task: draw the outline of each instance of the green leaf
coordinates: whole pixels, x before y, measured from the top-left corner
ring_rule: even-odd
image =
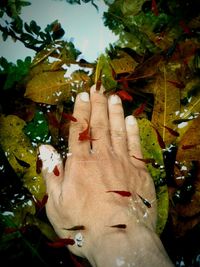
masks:
[[[31,2],[25,1],[20,1],[20,5],[23,6],[30,6],[31,4]]]
[[[34,117],[32,121],[27,124],[23,129],[24,133],[29,137],[31,141],[38,143],[46,143],[49,137],[49,131],[48,124],[44,115],[42,111],[37,110]]]
[[[7,32],[3,32],[2,35],[3,41],[6,41],[8,36],[8,33]]]
[[[2,10],[0,10],[0,18],[3,17],[4,13],[4,11]]]
[[[116,88],[117,84],[117,83],[114,79],[112,73],[112,68],[110,62],[110,58],[107,56],[103,54],[98,58],[95,74],[95,83],[97,83],[100,79],[103,85],[106,89],[107,92]]]
[[[121,11],[122,9],[122,13],[126,16],[127,15],[135,16],[134,15],[138,14],[141,10],[143,3],[147,1],[145,0],[139,0],[135,1],[131,0],[125,0],[124,2],[123,0]]]
[[[157,203],[158,208],[157,229],[157,234],[161,234],[165,226],[168,216],[168,211],[169,201],[168,194],[167,185],[161,185],[164,180],[165,180],[166,176],[166,174],[164,168],[163,154],[159,144],[157,140],[157,137],[153,127],[152,126],[150,121],[144,118],[138,120],[138,123],[140,131],[140,137],[142,149],[142,151],[144,159],[151,158],[153,158],[161,168],[156,168],[151,164],[147,164],[147,166],[148,170],[152,177],[153,178],[156,189]]]
[[[2,70],[0,70],[0,73],[2,73],[6,74],[6,80],[3,86],[4,91],[13,87],[15,83],[19,82],[22,83],[24,78],[25,78],[29,71],[31,63],[31,57],[26,57],[24,61],[20,60],[17,60],[17,64],[16,65],[11,62],[10,64],[5,58],[1,57],[0,60],[0,65],[2,68]]]
[[[25,22],[24,25],[25,30],[29,33],[32,34],[32,30],[30,26]]]
[[[14,31],[17,33],[21,33],[22,31],[23,26],[23,22],[21,18],[18,16],[17,16],[12,23]]]
[[[30,27],[31,31],[37,35],[39,35],[41,28],[41,27],[37,25],[37,24],[33,19],[30,23]]]

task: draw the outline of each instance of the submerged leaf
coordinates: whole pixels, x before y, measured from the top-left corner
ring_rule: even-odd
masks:
[[[105,88],[107,92],[108,91],[115,89],[117,85],[117,83],[114,78],[113,76],[113,72],[112,68],[110,64],[110,60],[108,56],[102,54],[98,59],[96,68],[95,73],[95,83],[99,82],[100,81]]]
[[[48,124],[42,111],[37,110],[33,119],[31,122],[27,123],[23,129],[24,133],[29,137],[31,141],[33,141],[37,143],[46,142],[48,137],[49,131]]]
[[[113,59],[110,63],[116,74],[128,73],[133,72],[137,64],[137,62],[127,53],[121,50],[122,51],[118,51],[117,58]]]
[[[194,119],[187,130],[183,135],[178,145],[177,155],[176,160],[179,161],[194,161],[192,160],[199,161],[200,159],[200,116],[197,117],[199,118]]]
[[[133,1],[131,0],[127,0],[122,2],[122,6],[121,8],[122,12],[125,16],[129,15],[133,16],[137,14],[141,11],[142,6],[146,0],[141,0]]]
[[[165,127],[167,127],[174,130],[172,131],[177,131],[177,127],[173,124],[173,121],[176,116],[176,112],[180,110],[180,89],[176,88],[171,84],[166,81],[169,80],[174,80],[173,74],[171,70],[166,70],[164,66],[162,69],[163,73],[157,76],[154,87],[154,98],[155,96],[152,118],[152,122],[155,127],[158,131],[160,135],[165,143],[167,145],[174,142],[176,140],[177,136],[171,134],[171,132]]]
[[[45,192],[45,186],[44,181],[41,175],[36,173],[36,160],[37,156],[35,147],[33,147],[28,137],[24,134],[23,129],[26,124],[23,120],[18,117],[14,115],[10,115],[6,116],[0,116],[0,144],[6,155],[9,162],[16,173],[20,177],[22,177],[24,185],[30,192],[32,194],[38,199],[42,199]],[[30,168],[25,168],[17,161],[16,157],[21,160],[22,160],[30,165]]]
[[[147,164],[147,167],[154,181],[155,187],[156,187],[156,191],[158,210],[157,232],[160,234],[163,230],[165,226],[168,216],[168,207],[169,203],[167,185],[162,185],[166,177],[166,172],[165,174],[164,166],[162,150],[159,143],[158,142],[156,133],[150,121],[144,118],[140,119],[138,119],[138,123],[140,132],[140,137],[142,149],[142,151],[144,159],[149,158],[154,159],[156,163],[160,166],[160,168],[156,168],[151,164]]]
[[[68,80],[64,77],[65,73],[65,71],[60,71],[52,72],[54,71],[50,71],[48,72],[43,72],[36,75],[29,81],[26,88],[25,97],[30,99],[36,102],[55,105],[61,102],[65,101],[70,97],[71,93],[70,81]]]

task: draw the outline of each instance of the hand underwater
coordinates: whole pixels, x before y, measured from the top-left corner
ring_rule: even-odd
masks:
[[[124,115],[121,100],[117,94],[107,97],[103,94],[103,86],[97,92],[95,84],[91,89],[90,94],[83,92],[77,95],[74,108],[73,116],[76,120],[71,121],[69,135],[69,153],[64,167],[61,158],[54,148],[48,145],[39,146],[40,158],[42,162],[42,173],[46,183],[48,198],[46,205],[46,212],[49,220],[60,238],[64,239],[69,250],[76,255],[86,258],[92,266],[104,267],[125,266],[149,267],[166,266],[173,266],[159,238],[155,232],[157,214],[155,189],[153,181],[146,168],[145,163],[137,158],[142,158],[138,126],[135,118],[131,115],[124,119]]]

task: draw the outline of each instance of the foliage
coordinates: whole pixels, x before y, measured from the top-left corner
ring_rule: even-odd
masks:
[[[3,87],[4,91],[5,90],[12,88],[17,83],[23,83],[23,79],[28,75],[31,63],[31,57],[26,57],[24,61],[20,59],[17,60],[16,65],[12,63],[7,61],[4,57],[1,57],[0,60],[0,76],[4,77],[5,81]]]
[[[5,42],[9,36],[14,40],[17,40],[23,43],[25,47],[35,50],[37,52],[41,51],[44,48],[49,44],[51,44],[54,40],[59,39],[63,36],[65,32],[62,28],[60,23],[56,20],[50,24],[46,26],[43,32],[40,26],[33,20],[29,23],[23,22],[20,16],[21,9],[22,7],[30,5],[30,3],[26,1],[20,1],[18,0],[14,1],[10,0],[8,1],[2,1],[0,5],[0,17],[2,18],[2,22],[0,25],[0,30],[2,33],[2,37]],[[8,21],[7,16],[9,19]]]
[[[162,236],[169,224],[172,229],[170,233],[176,238],[183,237],[198,226],[200,221],[200,207],[199,203],[200,185],[200,148],[199,143],[200,81],[199,77],[200,69],[200,58],[199,29],[200,25],[198,5],[197,1],[167,1],[162,0],[152,1],[148,0],[132,1],[126,0],[104,1],[108,6],[108,11],[104,13],[104,24],[120,37],[117,42],[109,46],[104,54],[100,55],[96,61],[91,63],[78,59],[80,52],[74,47],[73,43],[60,40],[64,33],[58,21],[50,23],[43,32],[34,20],[29,24],[21,20],[20,13],[22,7],[29,4],[25,1],[10,1],[0,2],[1,10],[0,14],[3,19],[6,14],[10,19],[10,23],[0,25],[4,40],[9,36],[20,41],[26,46],[36,51],[36,56],[32,59],[27,57],[24,61],[18,60],[16,65],[10,63],[4,58],[0,58],[0,73],[1,83],[0,96],[1,102],[0,153],[3,169],[1,174],[10,173],[2,181],[3,186],[1,192],[4,199],[1,206],[3,249],[11,246],[11,241],[16,240],[24,242],[24,226],[36,228],[45,240],[53,240],[55,235],[39,206],[45,196],[45,187],[41,176],[37,171],[37,146],[42,142],[52,143],[65,159],[67,151],[67,140],[69,128],[69,121],[65,115],[73,112],[74,99],[77,93],[88,90],[94,82],[98,86],[102,83],[106,89],[105,94],[109,95],[115,93],[122,97],[125,115],[133,114],[138,120],[143,153],[148,169],[154,180],[158,205],[158,217],[157,232]],[[95,1],[72,1],[65,1],[74,4],[90,3],[96,7]],[[27,245],[33,253],[37,253],[25,238]],[[4,215],[9,211],[10,216]],[[19,198],[15,197],[17,191]]]
[[[83,3],[89,3],[90,2],[98,11],[98,6],[95,2],[95,0],[66,0],[67,3],[72,4],[77,4],[81,5]]]

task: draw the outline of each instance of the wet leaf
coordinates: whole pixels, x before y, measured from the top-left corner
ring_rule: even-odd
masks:
[[[70,87],[70,82],[64,77],[65,73],[65,71],[50,72],[51,71],[47,72],[41,73],[33,77],[28,83],[26,88],[25,97],[30,99],[36,102],[55,105],[61,102],[65,101],[69,98],[71,94]]]
[[[32,146],[32,145],[28,137],[24,134],[23,129],[26,124],[23,120],[18,117],[14,115],[3,116],[3,114],[0,118],[0,143],[3,150],[6,155],[9,162],[16,173],[20,177],[22,177],[24,185],[30,192],[32,194],[38,199],[42,199],[45,193],[45,185],[43,179],[41,175],[36,173],[36,159],[37,157],[36,152],[36,148]],[[16,160],[16,157],[30,165],[29,169],[24,167]]]
[[[26,124],[24,128],[23,129],[24,133],[30,138],[30,140],[37,143],[46,142],[49,136],[49,131],[48,124],[42,111],[37,110],[33,119],[33,120]]]
[[[177,203],[175,206],[173,203],[170,206],[170,216],[172,220],[172,225],[174,232],[175,236],[178,237],[184,236],[190,230],[196,226],[200,223],[200,219],[199,215],[200,211],[200,166],[199,161],[195,164],[196,166],[196,172],[195,177],[190,177],[191,180],[192,178],[194,190],[190,200],[190,201],[185,202],[181,203]],[[176,189],[172,188],[169,189],[170,198],[172,198]],[[189,165],[188,162],[185,162],[185,165]],[[178,188],[181,190],[181,187]]]
[[[173,131],[177,131],[178,130],[177,126],[173,124],[173,121],[176,116],[176,112],[180,110],[180,93],[179,88],[175,88],[172,84],[168,83],[167,80],[172,80],[174,79],[172,71],[168,70],[164,67],[162,69],[162,73],[156,77],[156,80],[154,86],[154,105],[152,117],[152,122],[155,127],[158,131],[166,145],[167,145],[174,142],[175,141],[177,137],[169,132],[165,126],[166,126],[173,130]]]
[[[176,156],[177,161],[194,161],[192,160],[199,161],[200,159],[200,116],[197,117],[199,118],[194,119],[191,123],[189,127],[183,135],[179,143],[178,142],[177,158]]]
[[[117,85],[117,83],[114,78],[113,76],[113,72],[112,68],[110,64],[110,60],[108,56],[104,55],[101,55],[98,59],[95,72],[95,83],[99,82],[97,81],[101,81],[101,82],[106,89],[106,92],[110,91],[115,89]]]
[[[128,54],[125,52],[121,50],[122,51],[118,51],[117,58],[114,59],[110,61],[110,63],[116,74],[128,73],[133,72],[136,66],[137,66],[137,62]]]
[[[24,61],[20,60],[21,59],[17,60],[17,61],[16,65],[11,62],[8,62],[5,58],[1,57],[0,60],[0,67],[3,69],[0,69],[0,74],[6,74],[6,77],[5,81],[3,85],[3,89],[6,90],[11,89],[14,85],[14,84],[18,82],[22,83],[28,73],[30,69],[31,63],[31,57],[26,57]]]
[[[153,164],[147,164],[147,167],[154,181],[155,187],[156,185],[156,190],[158,209],[158,213],[157,232],[160,234],[163,230],[165,226],[168,216],[168,207],[169,203],[167,185],[161,185],[165,179],[166,178],[166,174],[164,168],[163,156],[162,151],[158,142],[156,134],[150,121],[144,118],[140,119],[138,119],[138,121],[140,132],[140,137],[142,148],[143,157],[146,158],[151,158],[155,160],[155,162],[162,168],[156,168],[151,165]]]
[[[122,12],[125,16],[128,15],[134,16],[135,15],[139,13],[143,4],[146,0],[139,0],[137,1],[127,0],[122,2],[122,6],[121,8]]]
[[[54,241],[57,236],[51,225],[47,222],[41,220],[35,216],[34,216],[31,214],[29,214],[26,219],[27,223],[28,224],[36,226],[41,232],[42,234],[48,238],[48,239]]]

